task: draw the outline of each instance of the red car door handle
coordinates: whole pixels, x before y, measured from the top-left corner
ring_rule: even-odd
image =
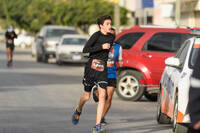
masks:
[[[146,58],[152,58],[152,55],[150,54],[143,54],[142,56]]]

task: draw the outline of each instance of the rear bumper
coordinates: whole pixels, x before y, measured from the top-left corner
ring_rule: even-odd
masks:
[[[59,56],[59,60],[65,62],[72,62],[85,63],[88,61],[88,58],[83,56],[84,55],[72,55],[64,54],[60,54]]]
[[[55,57],[55,52],[53,51],[46,51],[45,55],[46,53],[46,55]]]

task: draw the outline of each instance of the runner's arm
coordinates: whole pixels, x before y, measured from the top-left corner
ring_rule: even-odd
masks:
[[[14,38],[17,38],[17,35],[14,31]]]
[[[102,47],[102,45],[101,44],[97,45],[94,46],[94,45],[96,42],[98,38],[98,34],[96,33],[94,33],[87,42],[84,48],[83,49],[83,53],[90,53],[97,52],[103,50]]]
[[[120,46],[119,50],[118,63],[121,68],[123,66],[123,62],[122,59],[123,61],[122,54],[122,47]]]

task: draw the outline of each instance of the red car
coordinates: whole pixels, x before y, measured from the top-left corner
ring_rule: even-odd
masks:
[[[157,99],[157,95],[159,88],[160,79],[165,66],[164,60],[170,56],[174,56],[175,52],[179,49],[181,44],[190,37],[190,29],[186,28],[172,27],[148,26],[135,26],[129,29],[124,30],[116,36],[115,42],[121,45],[123,49],[123,63],[124,61],[123,67],[118,68],[118,80],[116,92],[119,97],[125,100],[129,100],[138,101],[143,95],[150,100],[154,101]]]

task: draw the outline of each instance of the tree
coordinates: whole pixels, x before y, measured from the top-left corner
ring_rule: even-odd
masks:
[[[80,27],[88,26],[88,25],[96,23],[96,20],[99,16],[107,14],[111,15],[113,17],[114,8],[113,4],[104,0],[71,0],[70,2],[66,2],[62,1],[56,2],[53,0],[14,0],[16,1],[10,0],[0,0],[0,19],[6,19],[8,24],[11,24],[15,26],[20,28],[25,29],[28,31],[37,32],[42,26],[46,24],[63,25],[68,25]],[[126,24],[127,23],[127,19],[126,15],[128,11],[127,9],[123,8],[120,9],[121,13],[121,20],[122,24]]]

